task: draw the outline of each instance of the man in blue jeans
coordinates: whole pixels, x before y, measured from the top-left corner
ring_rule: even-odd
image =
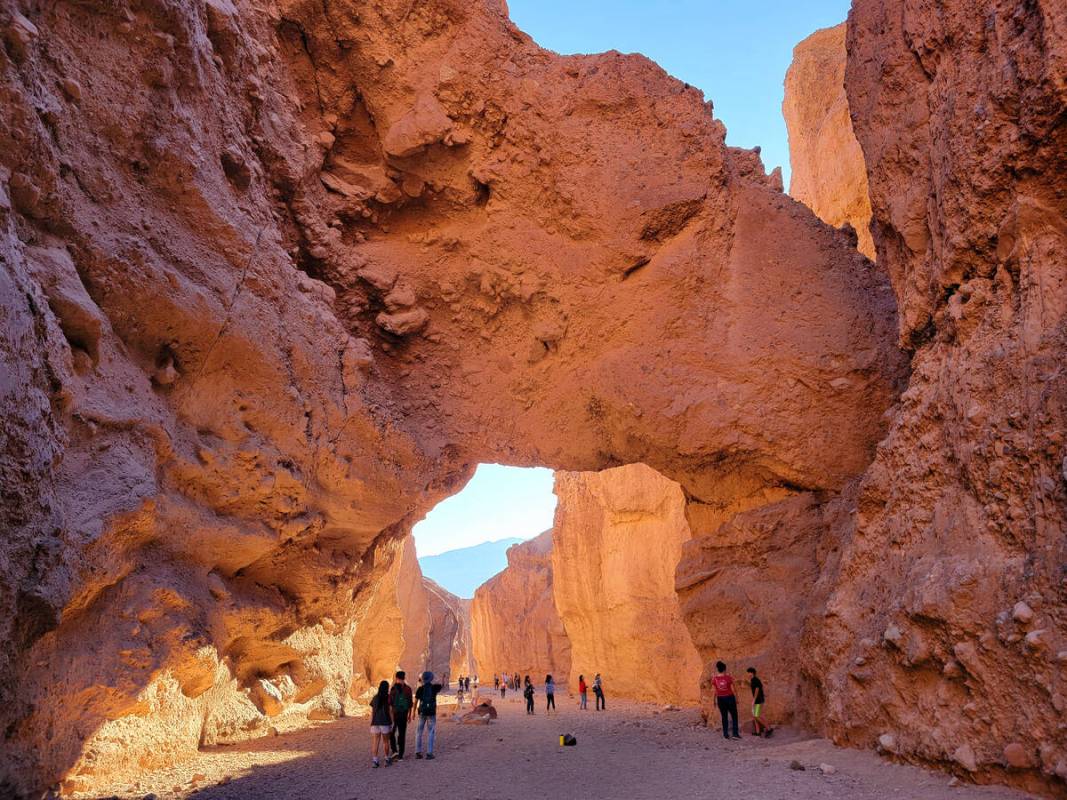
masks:
[[[427,671],[422,674],[421,684],[416,691],[415,697],[419,719],[416,741],[416,759],[423,759],[422,749],[424,730],[428,728],[428,744],[426,754],[426,758],[432,761],[435,757],[433,753],[435,740],[437,695],[442,690],[442,684],[433,682],[433,672]]]

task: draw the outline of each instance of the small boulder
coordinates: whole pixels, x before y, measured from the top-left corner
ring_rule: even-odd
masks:
[[[977,760],[973,748],[968,744],[965,743],[956,748],[953,754],[953,760],[969,772],[975,772],[977,769]]]
[[[429,314],[422,307],[390,314],[384,313],[379,314],[376,319],[377,324],[385,331],[397,336],[407,336],[418,332],[424,328],[429,320]]]
[[[28,57],[31,45],[39,36],[39,29],[28,19],[16,10],[4,32],[4,37],[13,58],[16,62],[21,63]]]
[[[1030,606],[1024,601],[1019,601],[1014,606],[1012,612],[1012,618],[1018,623],[1024,625],[1029,624],[1034,618],[1034,612]]]
[[[1025,747],[1021,743],[1013,742],[1005,746],[1003,753],[1004,760],[1009,767],[1020,769],[1024,769],[1032,766],[1032,761]]]
[[[805,771],[806,767],[800,762],[796,760],[792,760],[789,765],[789,769],[796,771]]]
[[[894,735],[890,733],[884,733],[878,737],[877,741],[879,749],[885,752],[894,753],[896,752],[897,742]]]

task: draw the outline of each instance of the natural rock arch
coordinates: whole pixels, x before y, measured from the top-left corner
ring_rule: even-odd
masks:
[[[703,97],[639,55],[559,57],[535,47],[493,2],[281,2],[278,15],[214,0],[188,8],[151,0],[121,15],[64,5],[27,18],[5,11],[9,45],[0,64],[7,116],[0,122],[4,364],[12,376],[3,393],[6,514],[0,589],[18,618],[0,623],[5,771],[0,784],[20,791],[54,782],[77,763],[82,783],[98,779],[120,755],[97,731],[109,720],[136,727],[146,712],[182,722],[121,758],[170,759],[208,737],[235,735],[249,711],[238,690],[263,676],[286,675],[300,694],[313,685],[344,705],[350,676],[338,671],[371,604],[373,588],[412,522],[484,460],[584,470],[644,461],[686,488],[694,530],[709,531],[734,513],[805,490],[836,491],[867,466],[905,372],[889,283],[849,242],[783,194],[752,153],[731,149]]]

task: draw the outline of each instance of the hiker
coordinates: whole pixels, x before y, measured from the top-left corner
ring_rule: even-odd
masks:
[[[422,749],[424,729],[428,728],[428,737],[426,758],[432,761],[435,757],[433,752],[435,740],[437,697],[442,688],[441,683],[433,683],[433,672],[427,671],[422,674],[422,681],[415,693],[415,697],[419,719],[416,742],[416,759],[423,759]]]
[[[462,707],[463,703],[464,689],[464,678],[460,677],[458,681],[457,696],[457,707]]]
[[[389,681],[383,680],[379,685],[376,695],[372,698],[370,703],[372,711],[371,719],[372,747],[372,766],[377,769],[380,765],[379,758],[379,747],[385,755],[386,766],[391,765],[392,760],[390,754],[388,738],[392,730],[392,710],[389,703]]]
[[[717,705],[721,715],[723,735],[727,739],[739,739],[737,699],[734,687],[734,679],[726,671],[726,664],[719,660],[716,664],[717,673],[712,679]],[[732,717],[732,737],[731,734],[731,727],[728,722]]]
[[[555,710],[555,701],[554,696],[555,690],[555,686],[553,678],[551,674],[546,675],[545,683],[546,703],[546,713],[550,710]]]
[[[596,673],[593,682],[593,689],[595,697],[595,710],[606,710],[606,702],[600,673]]]
[[[499,688],[500,684],[500,679],[498,675],[494,673],[494,688]]]
[[[535,714],[534,707],[534,698],[535,690],[528,674],[524,680],[524,689],[523,693],[526,700],[526,714],[531,715]]]
[[[580,710],[587,710],[587,685],[584,679],[584,675],[579,674],[579,680]]]
[[[508,682],[506,678],[500,683],[500,696],[501,700],[505,700],[506,692],[508,687],[507,684]]]
[[[390,745],[393,758],[398,761],[403,760],[406,747],[406,728],[409,721],[414,717],[414,705],[411,687],[406,684],[406,673],[402,670],[396,672],[393,685],[390,691],[389,703],[393,716],[393,727],[390,733]]]
[[[512,688],[517,692],[521,687],[521,683],[519,673],[516,672],[513,677],[514,683]]]
[[[471,679],[469,675],[465,677],[465,691],[469,694],[471,690]]]
[[[764,687],[754,667],[750,667],[746,670],[751,676],[749,681],[753,699],[752,711],[753,721],[753,735],[757,736],[770,737],[774,730],[770,728],[761,720],[761,713],[765,700]]]

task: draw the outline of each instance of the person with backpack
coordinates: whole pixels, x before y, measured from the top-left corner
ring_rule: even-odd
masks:
[[[579,710],[587,710],[587,685],[584,679],[584,675],[579,674],[579,689],[580,701]]]
[[[595,710],[606,710],[606,702],[600,673],[596,673],[593,683],[593,688],[596,704]]]
[[[415,697],[419,719],[416,742],[416,759],[423,759],[422,751],[424,730],[428,728],[428,737],[426,757],[429,761],[435,758],[434,753],[437,701],[437,696],[443,687],[440,683],[433,683],[433,672],[427,671],[422,674],[421,684],[416,691]]]
[[[773,729],[767,726],[761,718],[762,707],[765,703],[765,695],[763,683],[758,676],[754,667],[750,667],[746,670],[751,676],[749,682],[753,698],[752,712],[753,720],[753,735],[765,737],[770,737],[773,733]]]
[[[524,680],[524,689],[523,693],[526,700],[526,714],[531,715],[535,714],[534,707],[534,698],[535,690],[528,674]]]
[[[372,766],[377,769],[380,765],[379,758],[379,748],[385,755],[386,766],[391,765],[392,760],[390,755],[388,738],[392,731],[392,710],[389,703],[389,681],[383,680],[379,685],[377,693],[371,700],[370,704],[372,711],[370,728],[372,735]]]
[[[726,671],[726,664],[719,660],[716,664],[717,673],[712,679],[717,705],[721,715],[723,735],[727,739],[740,739],[738,723],[738,716],[737,699],[734,687],[734,679]],[[732,718],[732,736],[729,722]]]
[[[546,675],[545,683],[546,703],[546,715],[549,710],[555,710],[555,701],[554,697],[555,691],[555,686],[553,678],[551,674]]]
[[[411,687],[406,684],[406,672],[397,670],[389,698],[389,704],[393,714],[393,727],[390,733],[390,746],[394,760],[403,760],[406,747],[406,729],[408,722],[414,717],[414,704]]]

